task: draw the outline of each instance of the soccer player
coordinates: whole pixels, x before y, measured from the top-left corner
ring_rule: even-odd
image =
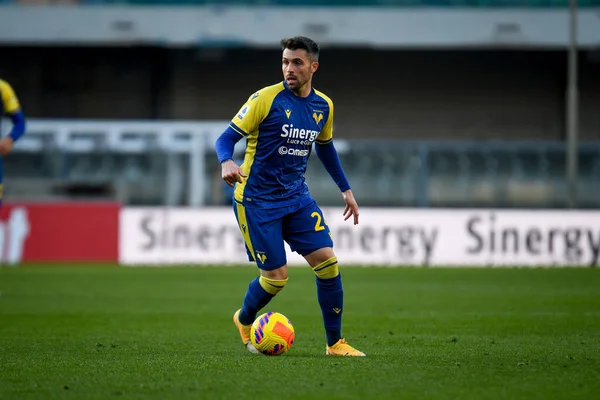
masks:
[[[12,129],[8,135],[0,139],[0,207],[2,203],[3,188],[2,183],[3,173],[2,162],[2,158],[8,155],[12,149],[14,142],[20,138],[25,133],[25,118],[20,106],[18,99],[13,89],[8,82],[0,79],[0,117],[7,115],[12,121]]]
[[[345,203],[344,220],[352,217],[355,225],[359,222],[358,206],[345,175],[332,140],[334,109],[332,100],[312,87],[312,78],[319,66],[319,46],[308,37],[295,37],[281,40],[283,81],[264,88],[251,95],[215,143],[224,181],[235,187],[233,207],[250,261],[255,261],[261,274],[250,283],[241,309],[235,312],[233,319],[245,346],[251,353],[257,353],[250,340],[250,328],[259,311],[287,285],[288,272],[284,241],[290,245],[291,249],[304,257],[316,275],[317,294],[322,313],[326,335],[326,355],[364,356],[365,354],[350,346],[340,334],[343,308],[343,288],[329,228],[320,209],[308,190],[304,175],[314,142],[317,155],[340,190]],[[232,159],[235,144],[242,138],[246,138],[246,150],[243,164],[239,167]]]

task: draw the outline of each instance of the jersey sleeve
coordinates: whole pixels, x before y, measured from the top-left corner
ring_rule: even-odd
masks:
[[[3,109],[5,113],[13,114],[20,110],[20,105],[15,93],[12,87],[6,81],[0,80],[0,95],[2,99]]]
[[[327,102],[329,106],[329,112],[325,123],[321,131],[316,140],[317,144],[326,144],[332,141],[333,137],[333,131],[334,109],[333,102],[328,98],[326,98]]]
[[[252,134],[257,131],[260,124],[267,116],[269,109],[265,96],[261,96],[261,92],[259,91],[250,96],[246,102],[230,122],[230,127],[241,135],[245,137]]]

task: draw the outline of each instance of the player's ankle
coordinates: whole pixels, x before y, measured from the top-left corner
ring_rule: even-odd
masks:
[[[327,341],[327,345],[331,347],[332,346],[336,344],[341,338],[341,335],[340,330],[327,330],[326,333]]]
[[[246,326],[252,325],[252,324],[256,317],[256,313],[252,315],[246,311],[245,311],[243,307],[238,316],[238,320],[241,325]]]

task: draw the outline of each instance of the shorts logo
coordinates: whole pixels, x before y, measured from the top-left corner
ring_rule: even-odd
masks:
[[[279,154],[281,155],[298,156],[303,157],[308,156],[309,152],[309,150],[305,149],[300,149],[288,148],[284,146],[281,146],[278,150]]]
[[[267,256],[264,252],[258,251],[256,251],[256,258],[262,263],[260,264],[264,264],[267,258]]]

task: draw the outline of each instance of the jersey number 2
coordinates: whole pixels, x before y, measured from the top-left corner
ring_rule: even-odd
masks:
[[[313,212],[311,215],[311,217],[316,218],[315,229],[315,231],[321,231],[325,229],[325,228],[322,224],[322,216],[317,212]]]

